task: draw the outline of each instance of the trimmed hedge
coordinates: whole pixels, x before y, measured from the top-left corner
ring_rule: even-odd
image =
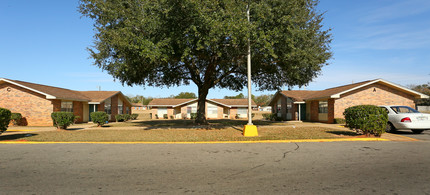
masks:
[[[281,118],[277,116],[277,113],[273,113],[269,114],[262,114],[263,118],[267,120],[274,121],[279,121],[283,120]]]
[[[53,121],[53,125],[59,129],[67,129],[67,127],[74,123],[75,117],[73,113],[71,112],[54,112],[50,114]]]
[[[11,113],[11,118],[12,122],[15,126],[20,124],[21,118],[22,120],[22,115],[19,113]]]
[[[131,120],[136,120],[137,119],[139,115],[137,114],[131,114],[130,117],[131,115]]]
[[[384,109],[377,106],[371,105],[358,105],[360,106],[355,106],[345,109],[344,114],[346,122],[346,126],[352,129],[356,129],[362,130],[365,135],[374,134],[375,136],[379,136],[385,133],[386,127],[388,123],[388,115]]]
[[[96,112],[92,112],[91,115],[90,113],[92,121],[98,125],[98,127],[100,127],[108,122],[109,118],[108,114],[105,112],[100,111]]]
[[[3,108],[0,108],[0,134],[1,134],[5,131],[6,131],[10,122],[11,118],[11,111],[7,109]]]
[[[115,116],[116,122],[120,122],[127,121],[131,119],[131,116],[128,114],[119,114]]]

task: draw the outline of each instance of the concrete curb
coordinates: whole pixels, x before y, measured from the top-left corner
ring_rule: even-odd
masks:
[[[197,142],[46,142],[24,141],[0,141],[0,144],[224,144],[239,143],[237,144],[244,143],[290,143],[313,142],[346,142],[369,141],[390,141],[392,140],[381,138],[349,138],[343,139],[311,139],[289,140],[268,140],[246,141],[219,141]]]

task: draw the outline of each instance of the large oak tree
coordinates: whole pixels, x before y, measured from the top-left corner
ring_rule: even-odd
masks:
[[[239,91],[247,84],[246,70],[247,64],[247,46],[250,39],[252,58],[252,82],[260,90],[277,90],[284,86],[305,86],[316,77],[332,55],[330,49],[331,35],[328,29],[322,27],[323,14],[316,10],[318,2],[313,0],[120,0],[80,0],[79,10],[83,15],[94,20],[95,36],[94,45],[89,49],[95,65],[106,71],[124,84],[161,87],[165,86],[170,87],[194,83],[198,88],[198,106],[197,123],[206,123],[205,114],[205,100],[210,89],[216,87]],[[248,22],[246,12],[249,3],[250,9],[250,22]]]

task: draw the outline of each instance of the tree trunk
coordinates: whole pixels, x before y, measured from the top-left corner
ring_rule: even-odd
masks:
[[[198,99],[197,112],[197,116],[195,122],[195,123],[200,125],[204,125],[208,124],[208,123],[205,116],[206,108],[206,98],[208,94],[209,88],[209,87],[202,86],[198,86]]]

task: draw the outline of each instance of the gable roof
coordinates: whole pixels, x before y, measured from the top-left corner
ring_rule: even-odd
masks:
[[[77,91],[56,87],[26,82],[22,81],[0,78],[0,83],[4,82],[12,84],[26,89],[42,95],[45,95],[46,99],[57,99],[77,101],[82,101],[95,103],[99,103],[117,94],[124,96],[120,91]],[[125,97],[124,99],[131,105],[131,103]]]
[[[180,99],[168,98],[164,98],[162,99],[154,99],[147,105],[150,106],[157,106],[176,107],[185,105],[198,100],[199,99]],[[248,105],[248,100],[246,99],[206,99],[206,101],[217,104],[227,107],[247,107]],[[255,102],[253,101],[251,102],[252,106],[256,106]]]
[[[190,102],[197,99],[180,99],[168,98],[165,98],[161,99],[152,99],[151,102],[149,102],[148,106],[170,106],[175,107],[177,105],[184,104],[182,103]]]
[[[69,100],[86,101],[90,101],[90,99],[79,92],[67,89],[38,84],[21,81],[8,79],[0,78],[0,83],[3,82],[9,83],[26,89],[42,95],[46,95],[46,99],[62,99]]]
[[[286,91],[280,91],[271,99],[270,105],[272,105],[274,99],[278,93],[283,95],[283,96],[292,98],[295,103],[300,103],[306,100],[322,99],[327,98],[340,98],[340,96],[347,93],[367,86],[375,83],[379,83],[384,85],[395,89],[412,95],[416,98],[429,98],[429,96],[404,87],[400,85],[395,84],[382,79],[376,79],[374,80],[370,80],[357,83],[340,86],[319,91],[294,90]]]
[[[78,92],[88,97],[91,101],[92,102],[102,102],[107,99],[117,94],[122,93],[119,91],[80,91]]]

